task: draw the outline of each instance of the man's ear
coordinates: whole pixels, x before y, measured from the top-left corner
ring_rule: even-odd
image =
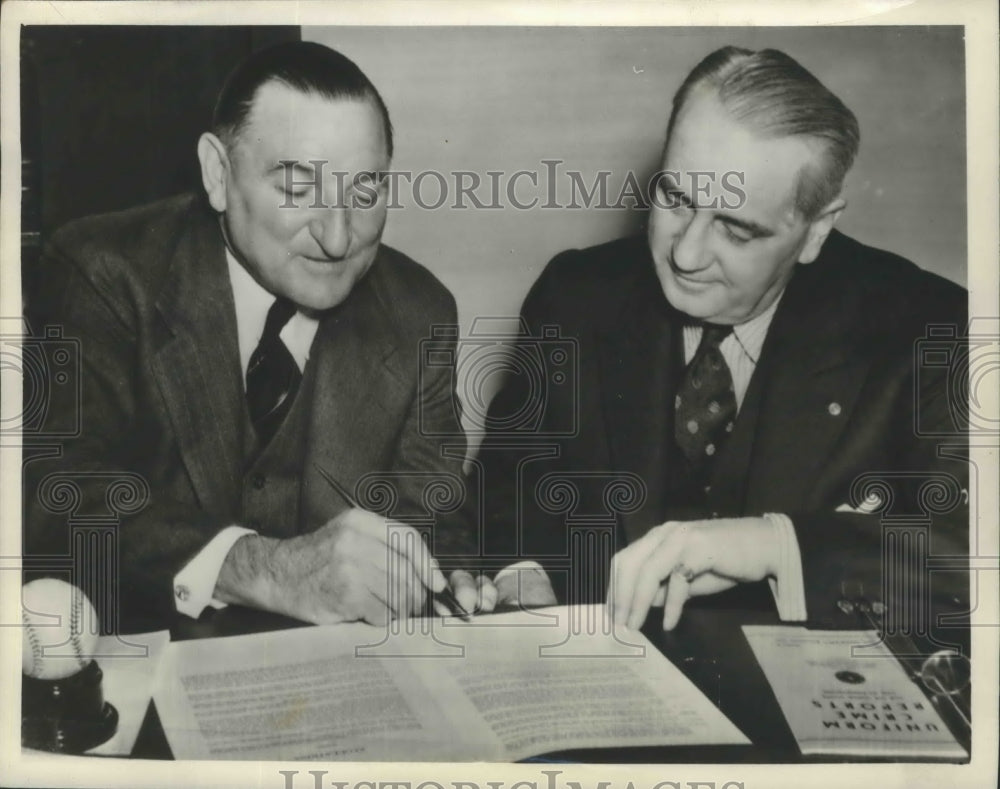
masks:
[[[214,210],[222,214],[226,209],[226,201],[227,183],[230,176],[228,152],[223,142],[216,136],[209,132],[204,132],[199,139],[197,147],[197,152],[200,164],[203,185],[210,203]]]
[[[846,206],[846,202],[842,197],[838,196],[827,205],[812,221],[807,232],[806,240],[798,258],[798,263],[805,264],[813,262],[818,255],[823,244]]]

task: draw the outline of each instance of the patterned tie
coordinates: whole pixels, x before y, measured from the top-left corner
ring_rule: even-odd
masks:
[[[732,330],[731,326],[705,324],[700,343],[693,358],[687,367],[675,399],[675,437],[678,445],[689,461],[696,482],[703,487],[708,484],[714,458],[732,431],[737,409],[732,376],[719,347]]]
[[[290,409],[301,379],[301,372],[293,357],[279,336],[281,330],[296,311],[295,306],[286,299],[278,298],[268,312],[262,337],[250,358],[246,375],[246,395],[251,419],[261,447],[267,446]]]

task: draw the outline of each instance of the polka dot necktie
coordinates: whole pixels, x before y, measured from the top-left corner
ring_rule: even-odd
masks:
[[[707,485],[715,457],[732,431],[737,409],[732,377],[719,345],[732,332],[733,327],[705,324],[700,343],[693,358],[687,367],[675,398],[675,436],[678,445],[689,461],[692,472],[701,486]]]
[[[301,379],[301,373],[294,359],[279,335],[282,329],[296,312],[295,306],[286,299],[278,298],[268,312],[262,337],[250,358],[246,375],[246,395],[251,420],[258,438],[260,447],[265,447],[270,441],[287,414],[290,408]]]

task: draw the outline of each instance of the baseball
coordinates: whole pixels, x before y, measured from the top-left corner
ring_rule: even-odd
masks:
[[[78,672],[89,664],[96,650],[99,629],[96,612],[84,593],[75,586],[57,579],[47,578],[33,581],[22,587],[22,670],[24,674],[40,679],[62,679]]]

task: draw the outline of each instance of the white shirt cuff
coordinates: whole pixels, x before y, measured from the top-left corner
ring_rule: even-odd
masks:
[[[223,529],[194,557],[177,573],[173,580],[174,597],[176,610],[180,613],[196,619],[209,604],[215,608],[224,608],[226,604],[214,599],[213,595],[220,571],[225,559],[235,542],[246,534],[257,534],[253,530],[233,525]]]
[[[507,566],[498,571],[494,577],[494,584],[503,577],[514,573],[520,570],[537,570],[544,573],[544,570],[538,562],[533,560],[525,560]]]
[[[779,559],[775,578],[768,578],[780,619],[784,621],[804,621],[807,617],[801,556],[792,521],[785,514],[766,513],[763,517],[772,525],[778,537]]]

